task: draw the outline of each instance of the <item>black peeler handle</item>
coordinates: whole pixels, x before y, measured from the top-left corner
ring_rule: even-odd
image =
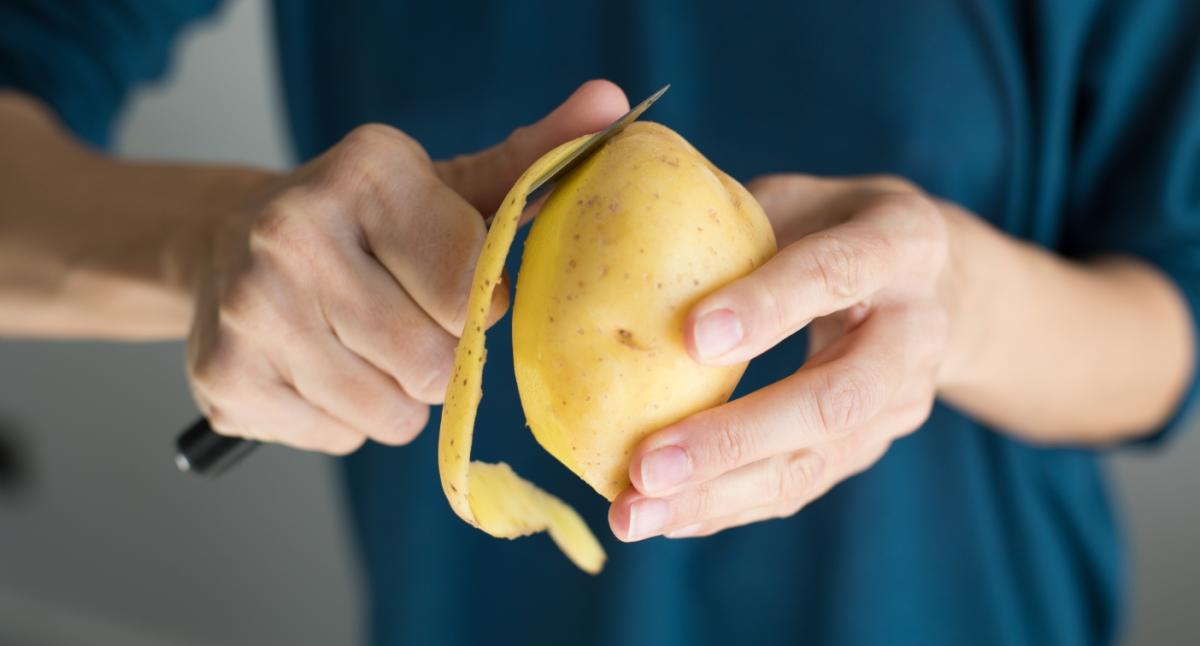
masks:
[[[200,417],[186,430],[177,437],[175,463],[179,470],[205,476],[214,476],[218,475],[236,463],[260,444],[259,442],[242,438],[224,436],[214,431],[206,418]]]

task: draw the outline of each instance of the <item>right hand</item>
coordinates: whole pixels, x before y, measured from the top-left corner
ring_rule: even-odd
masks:
[[[519,174],[540,155],[559,143],[602,128],[629,108],[623,93],[611,83],[596,81],[583,85],[564,104],[536,124],[518,130],[497,147],[444,162],[432,162],[419,143],[388,125],[360,126],[319,157],[269,185],[214,233],[207,266],[198,283],[194,318],[188,342],[188,370],[195,398],[216,432],[335,454],[351,453],[368,438],[393,446],[409,442],[427,425],[428,405],[442,402],[457,338],[462,332],[471,277],[485,236],[484,215],[493,212]],[[491,316],[494,322],[508,306],[507,287],[495,291]]]

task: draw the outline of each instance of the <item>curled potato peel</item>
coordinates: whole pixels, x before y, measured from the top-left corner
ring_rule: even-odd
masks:
[[[488,232],[473,278],[465,327],[456,349],[452,378],[447,389],[439,433],[438,453],[440,475],[444,492],[453,510],[466,522],[493,536],[510,539],[547,530],[563,552],[581,569],[594,574],[601,570],[606,557],[602,547],[578,514],[566,504],[518,476],[506,463],[492,464],[470,460],[474,424],[482,392],[483,363],[486,359],[485,326],[493,291],[501,277],[506,256],[515,236],[529,186],[543,172],[585,142],[588,137],[581,137],[556,148],[534,163],[521,177],[506,196]]]

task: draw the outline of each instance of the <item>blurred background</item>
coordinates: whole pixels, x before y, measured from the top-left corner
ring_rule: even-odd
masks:
[[[195,414],[183,373],[181,344],[131,345],[0,341],[0,644],[45,645],[107,644],[168,646],[355,643],[360,633],[358,576],[335,470],[328,459],[275,447],[258,452],[251,463],[215,481],[198,481],[178,474],[171,461],[172,438]],[[122,156],[236,162],[284,169],[290,162],[276,80],[267,3],[257,0],[235,0],[214,20],[190,31],[179,45],[172,74],[162,84],[139,93],[125,114],[117,141]],[[1132,553],[1132,622],[1127,631],[1127,643],[1165,643],[1200,632],[1200,432],[1193,431],[1158,453],[1127,451],[1112,458],[1113,494],[1121,500]]]

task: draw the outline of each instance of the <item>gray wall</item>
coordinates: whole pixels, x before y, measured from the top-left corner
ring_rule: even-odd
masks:
[[[283,449],[268,449],[255,456],[252,465],[216,482],[195,482],[176,473],[168,460],[174,432],[194,414],[182,373],[179,344],[123,345],[0,342],[0,424],[18,431],[8,442],[29,452],[31,467],[17,481],[0,481],[0,643],[42,644],[345,644],[356,640],[360,596],[334,475],[327,460]],[[119,140],[122,154],[158,158],[237,161],[281,168],[287,165],[264,2],[237,0],[213,23],[191,31],[182,46],[172,82],[142,94],[128,115]],[[1135,606],[1129,643],[1178,643],[1184,636],[1200,634],[1200,469],[1200,433],[1189,433],[1161,453],[1126,454],[1113,461],[1114,489],[1123,500],[1133,546]]]

